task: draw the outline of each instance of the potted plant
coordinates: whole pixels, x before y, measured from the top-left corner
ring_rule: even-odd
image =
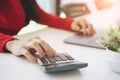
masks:
[[[97,44],[98,43],[103,46],[106,47],[106,53],[108,53],[104,55],[106,55],[105,59],[106,58],[108,64],[112,70],[113,71],[119,73],[120,73],[120,27],[108,27],[110,28],[105,31],[104,32],[104,33],[99,36],[101,37],[97,40]]]

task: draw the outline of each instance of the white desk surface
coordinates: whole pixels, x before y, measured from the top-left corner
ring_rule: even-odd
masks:
[[[39,36],[47,42],[58,52],[67,52],[74,57],[82,61],[87,62],[88,62],[88,67],[81,69],[73,71],[64,72],[52,73],[46,73],[42,71],[38,65],[39,64],[34,64],[28,61],[27,59],[20,57],[12,56],[14,55],[7,53],[9,54],[0,54],[0,80],[120,80],[120,74],[119,74],[112,72],[108,65],[107,65],[104,57],[105,55],[105,50],[98,49],[87,47],[80,46],[76,45],[67,44],[63,42],[63,39],[70,36],[74,34],[74,33],[52,28],[48,28],[46,29],[32,33],[21,36],[20,37],[20,38],[24,38],[34,36]]]
[[[98,49],[87,47],[80,46],[76,45],[67,44],[63,42],[64,39],[74,34],[73,32],[66,31],[52,28],[48,28],[46,29],[32,33],[20,36],[19,37],[24,39],[25,38],[35,36],[39,36],[44,40],[50,44],[57,52],[67,52],[75,58],[85,62],[88,62],[88,67],[74,71],[63,72],[53,73],[44,73],[37,64],[34,64],[30,62],[26,59],[21,57],[17,57],[11,54],[0,54],[0,80],[120,80],[120,74],[119,74],[112,72],[108,65],[106,64],[105,55],[106,55],[105,50]],[[118,17],[117,17],[119,13],[115,12],[118,11],[116,7],[113,11],[108,9],[109,12],[107,13],[105,12],[104,14],[101,10],[100,14],[95,15],[93,14],[92,20],[89,16],[86,18],[92,22],[94,26],[102,27],[102,25],[106,26],[106,24],[103,24],[107,21],[110,23],[114,21],[114,19],[118,19]]]

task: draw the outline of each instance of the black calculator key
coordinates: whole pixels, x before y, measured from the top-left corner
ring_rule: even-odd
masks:
[[[74,58],[70,56],[65,56],[68,58],[66,59],[73,60],[74,60]]]
[[[63,59],[61,60],[63,61],[67,61],[67,58],[61,54],[58,54],[59,58]]]
[[[47,60],[44,58],[39,58],[42,62],[44,64],[48,64]]]
[[[47,58],[50,62],[51,63],[56,63],[56,60],[53,58],[48,58],[47,56]]]
[[[60,58],[57,56],[53,58],[57,61],[62,61],[61,58]]]

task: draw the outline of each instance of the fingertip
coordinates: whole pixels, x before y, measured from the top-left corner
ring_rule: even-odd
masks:
[[[36,63],[36,58],[33,56],[27,51],[25,51],[23,55],[30,61],[34,63],[35,61]]]
[[[79,31],[80,31],[80,27],[76,26],[76,30]]]
[[[83,35],[85,35],[86,37],[87,34],[84,30]]]
[[[29,58],[30,61],[34,63],[38,62],[36,61],[38,60],[34,57]]]
[[[92,33],[90,32],[88,32],[88,35],[92,35]]]
[[[57,55],[57,53],[54,53],[54,57],[58,56]]]
[[[62,55],[67,56],[69,56],[69,54],[65,52],[63,52]]]
[[[96,33],[94,29],[92,32],[92,36],[93,35]]]
[[[39,57],[41,58],[43,58],[46,57],[40,54]]]
[[[36,63],[37,61],[36,57],[34,60],[33,58],[33,63]]]
[[[28,60],[33,63],[36,63],[37,61],[37,59],[33,57],[34,58],[29,58]]]
[[[42,52],[38,52],[38,56],[42,58],[45,57],[46,53]]]

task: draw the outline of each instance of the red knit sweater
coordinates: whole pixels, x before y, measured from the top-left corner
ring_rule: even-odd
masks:
[[[14,39],[12,36],[13,35],[14,35],[22,28],[26,25],[25,20],[25,14],[21,4],[19,0],[1,0],[0,3],[0,52],[4,52],[4,46],[7,41]],[[53,15],[51,15],[47,13],[40,9],[42,8],[38,7],[37,8],[40,16],[40,20],[39,23],[44,24],[58,28],[61,28],[66,30],[70,30],[70,26],[73,20],[74,19],[70,18],[63,19]]]

